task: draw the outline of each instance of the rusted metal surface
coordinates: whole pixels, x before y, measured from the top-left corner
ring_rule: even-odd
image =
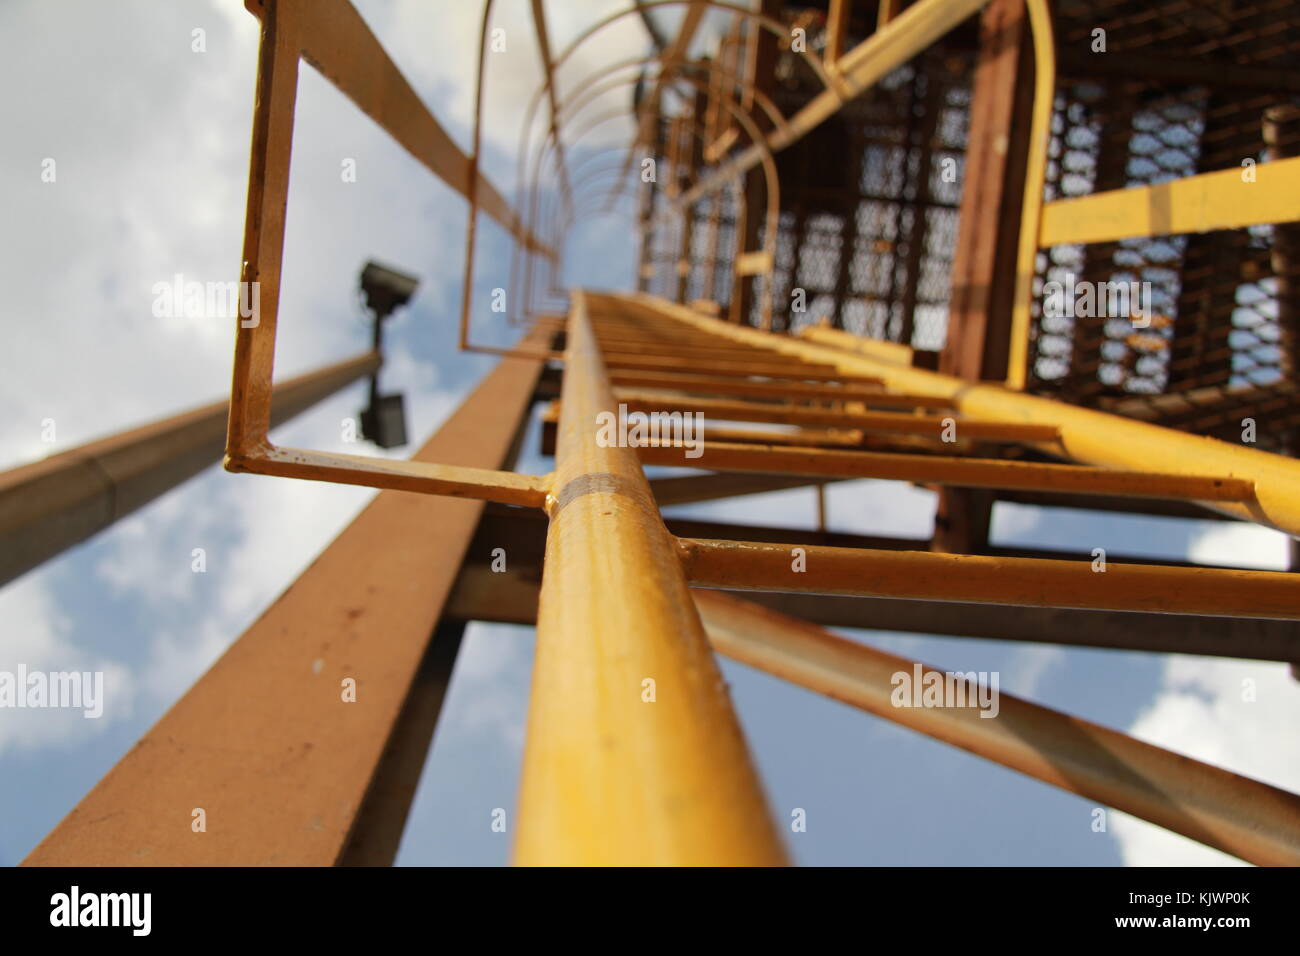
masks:
[[[0,474],[0,586],[105,528],[221,459],[230,404],[223,400],[195,410],[120,433]],[[379,369],[380,356],[368,353],[274,385],[270,424],[274,426],[288,420],[352,382]]]
[[[748,601],[824,626],[1086,647],[1114,650],[1201,655],[1275,661],[1300,661],[1300,632],[1292,621],[1145,612],[1126,612],[885,598],[844,597],[799,593],[744,591],[743,596]],[[545,537],[545,515],[488,504],[482,526],[466,561],[449,606],[449,613],[456,617],[521,624],[535,624]],[[669,532],[679,537],[742,540],[755,537],[792,546],[818,545],[895,550],[925,550],[925,539],[894,538],[724,523],[669,517],[664,520]],[[1005,557],[1033,557],[1090,561],[1091,555],[994,549]],[[492,571],[492,549],[505,546],[512,558],[507,572]],[[1138,556],[1115,554],[1112,559],[1125,563],[1138,563]]]
[[[1294,145],[1253,63],[1226,66],[1221,86],[1160,105],[1149,68],[1100,108],[1111,150],[1077,199],[1060,195],[1079,145],[1078,82],[1058,84],[1053,31],[1078,40],[1077,4],[1049,16],[1047,0],[925,0],[877,4],[877,32],[845,53],[851,4],[832,0],[826,15],[712,0],[649,0],[597,19],[556,55],[541,0],[531,2],[544,78],[525,113],[516,212],[481,174],[484,68],[492,2],[482,16],[471,153],[456,148],[346,0],[248,0],[263,23],[242,278],[262,285],[260,321],[239,329],[228,431],[227,468],[424,493],[381,496],[29,857],[28,863],[391,863],[465,618],[538,622],[538,645],[515,850],[517,863],[777,864],[785,858],[687,585],[769,591],[761,600],[824,622],[1087,645],[1295,660],[1300,581],[1295,575],[990,545],[987,525],[994,501],[1060,502],[1186,516],[1207,508],[1300,535],[1300,475],[1296,462],[1021,393],[1048,390],[1046,342],[1065,335],[1073,350],[1055,392],[1151,421],[1205,429],[1247,409],[1268,415],[1275,443],[1294,448],[1294,329],[1291,232],[1274,230],[1260,249],[1239,238],[1280,218],[1297,218]],[[460,347],[510,356],[411,463],[272,447],[267,436],[298,61],[306,58],[415,157],[469,200]],[[885,669],[908,664],[735,600],[699,592],[727,653],[1055,784],[1113,805],[1259,863],[1298,862],[1297,798],[1009,697],[1001,723],[886,709]],[[650,78],[622,173],[642,146],[668,165],[640,199],[640,284],[677,300],[564,292],[558,250],[610,171],[568,162],[590,132],[627,114],[587,112],[609,92]],[[1033,283],[1042,247],[1054,275],[1061,247],[1079,247],[1084,277],[1108,277],[1133,248],[1151,265],[1155,243],[1178,231],[1196,232],[1178,252],[1176,303],[1146,337],[1125,333],[1127,385],[1156,380],[1170,392],[1143,402],[1106,388],[1116,332],[1104,323],[1045,323]],[[868,476],[941,486],[931,541],[838,535],[828,529],[824,480]],[[516,240],[509,284],[518,322],[570,300],[565,352],[550,349],[565,320],[545,314],[514,350],[473,344],[470,334],[478,212],[492,214]],[[812,485],[817,496],[817,531],[742,528],[661,518],[663,505]],[[685,6],[679,34],[655,56],[607,65],[561,102],[556,71],[621,17]],[[702,460],[671,439],[631,448],[598,441],[599,416],[617,410],[768,424],[768,428],[713,427]],[[508,472],[544,361],[564,359],[563,398],[543,420],[543,447],[557,450],[555,475]],[[1127,162],[1151,113],[1177,114],[1195,98],[1196,134],[1147,156],[1200,149],[1168,184],[1163,166],[1135,185]],[[1271,279],[1283,357],[1232,338],[1239,286]],[[484,527],[503,532],[504,513],[460,497],[525,507],[507,521],[522,549],[508,574],[483,573]],[[1255,143],[1240,119],[1264,120],[1270,152],[1254,193],[1223,158]],[[686,58],[706,10],[731,18],[715,63]],[[958,192],[933,174],[971,147],[953,262]],[[714,473],[647,482],[641,462],[715,469]],[[806,280],[817,297],[812,316],[773,301]],[[814,55],[790,43],[792,24],[827,24]],[[1212,267],[1229,250],[1244,257],[1241,275],[1220,281]],[[972,103],[970,17],[984,9]],[[1271,60],[1263,37],[1238,37],[1247,60]],[[550,120],[534,151],[531,120],[545,100]],[[693,88],[679,112],[664,111],[666,90]],[[189,831],[190,805],[209,813],[210,833]],[[896,341],[882,346],[845,333],[848,326]],[[364,708],[336,696],[351,677]],[[896,162],[896,182],[870,179]],[[1241,104],[1229,82],[1258,94]],[[560,190],[541,188],[553,165]],[[798,339],[742,327],[799,331]]]
[[[1015,264],[1023,196],[1027,139],[1032,98],[1032,61],[1029,57],[1023,0],[993,0],[981,15],[981,42],[972,95],[969,139],[953,268],[948,330],[940,360],[941,372],[974,381],[1005,379],[1010,316],[1014,294]]]
[[[717,592],[696,592],[695,599],[714,647],[727,656],[890,721],[908,727],[1065,790],[1076,793],[1259,865],[1300,865],[1300,796],[1155,746],[1101,726],[1005,693],[996,693],[995,710],[973,706],[899,707],[895,700],[898,673],[916,679],[952,680],[941,671],[843,638],[804,622]]]
[[[26,865],[331,865],[339,862],[446,602],[483,507],[480,502],[393,492],[380,494],[30,854]],[[414,457],[488,469],[505,463],[542,366],[540,361],[504,359]],[[206,812],[207,832],[191,831],[193,809]],[[345,681],[355,681],[355,702],[344,701]],[[539,332],[525,346],[542,344]]]
[[[459,151],[407,82],[348,0],[269,0],[247,4],[262,23],[241,275],[242,288],[260,287],[258,316],[238,322],[225,463],[231,470],[360,483],[393,489],[440,478],[419,467],[391,467],[381,462],[296,449],[274,449],[269,440],[271,378],[279,308],[281,272],[299,60],[306,59],[428,169],[470,200],[471,221],[480,205],[526,245],[541,249],[530,233],[521,230],[510,207],[477,168],[477,128],[474,160]],[[463,476],[463,490],[492,483],[491,475]],[[497,484],[512,483],[503,476]]]
[[[517,474],[513,472],[469,467],[415,460],[407,461],[333,453],[323,453],[288,447],[272,447],[253,460],[235,459],[227,461],[227,471],[249,471],[264,475],[325,481],[388,489],[485,500],[541,508],[544,504],[549,485],[548,477]]]
[[[677,542],[686,574],[693,586],[924,599],[931,600],[1126,611],[1144,610],[1300,621],[1300,576],[1284,572],[1119,564],[1107,560],[1101,572],[1096,558],[1086,562],[918,552],[895,552],[808,546],[803,556],[794,556],[788,546],[759,542],[684,539]]]

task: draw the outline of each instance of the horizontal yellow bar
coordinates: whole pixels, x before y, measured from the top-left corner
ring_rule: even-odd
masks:
[[[1202,232],[1300,220],[1300,156],[1256,165],[1250,169],[1254,179],[1245,181],[1246,169],[1238,168],[1186,177],[1151,186],[1129,188],[1047,203],[1043,210],[1039,241],[1041,248],[1066,243],[1098,243],[1130,238]]]
[[[796,381],[839,382],[857,384],[877,384],[880,378],[837,372],[831,365],[791,363],[786,364],[777,356],[767,363],[749,360],[732,362],[685,358],[648,357],[629,353],[605,353],[604,364],[610,369],[627,369],[657,371],[688,371],[741,378],[758,377]]]
[[[735,270],[737,275],[746,276],[765,274],[772,271],[773,265],[771,255],[761,250],[742,254],[736,260]]]
[[[707,430],[696,459],[684,458],[684,447],[654,442],[639,449],[641,460],[648,464],[706,468],[716,471],[737,471],[840,478],[868,478],[1014,490],[1048,490],[1066,493],[1241,502],[1253,500],[1253,484],[1242,479],[1123,471],[1077,465],[863,451],[736,444],[708,440]]]
[[[1199,436],[1014,391],[998,385],[974,383],[927,370],[896,365],[864,355],[856,355],[785,336],[772,335],[712,319],[662,299],[639,294],[631,298],[647,314],[748,345],[764,346],[779,354],[835,364],[841,371],[880,376],[890,389],[950,398],[966,416],[997,421],[1044,424],[1059,428],[1061,449],[1074,461],[1128,470],[1148,470],[1191,475],[1211,473],[1254,481],[1256,501],[1248,505],[1206,502],[1207,506],[1244,520],[1255,521],[1300,537],[1300,461],[1208,437]]]
[[[815,425],[851,428],[878,432],[922,435],[940,441],[949,430],[954,440],[969,439],[1020,442],[1053,442],[1057,436],[1056,428],[1043,425],[993,422],[983,420],[884,412],[871,413],[822,410],[784,404],[753,402],[733,402],[621,390],[616,394],[630,411],[649,412],[670,410],[703,414],[721,420],[765,422],[798,425]]]
[[[611,382],[616,385],[634,385],[706,395],[730,395],[838,402],[860,402],[869,406],[912,409],[919,408],[941,409],[953,407],[950,401],[929,396],[882,392],[877,388],[856,388],[830,384],[760,381],[666,372],[617,371],[611,374]]]
[[[537,476],[470,467],[322,452],[286,447],[274,447],[259,455],[226,460],[226,468],[230,471],[314,480],[473,499],[542,508],[550,487],[550,476]]]
[[[868,338],[851,333],[844,330],[818,326],[802,328],[798,334],[802,338],[812,342],[843,349],[900,365],[909,366],[913,365],[913,349],[907,345]]]
[[[705,587],[902,598],[975,603],[1300,620],[1300,575],[1278,572],[1120,564],[1076,561],[811,546],[792,546],[754,542],[678,539],[679,551],[689,582]]]

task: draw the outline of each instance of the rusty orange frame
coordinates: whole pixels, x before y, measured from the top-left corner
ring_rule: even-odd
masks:
[[[224,466],[228,470],[422,492],[542,507],[548,485],[547,477],[411,461],[383,459],[274,446],[269,439],[273,370],[299,64],[305,59],[428,169],[507,228],[524,246],[548,255],[553,253],[522,225],[510,205],[443,130],[348,0],[246,0],[246,8],[260,20],[261,30],[243,252],[240,274],[241,289],[259,288],[259,312],[238,324]],[[525,354],[547,357],[556,353],[532,351]]]
[[[586,77],[575,94],[558,106],[557,129],[539,143],[533,158],[531,177],[527,175],[521,151],[516,202],[526,208],[525,223],[530,230],[538,231],[540,223],[548,223],[550,217],[538,211],[538,193],[540,173],[550,149],[558,140],[558,129],[565,129],[585,109],[606,93],[637,81],[637,75],[610,80],[614,73],[662,62],[659,56],[629,58],[606,65]],[[779,219],[779,182],[773,156],[766,148],[761,132],[740,103],[726,100],[722,104],[756,145],[765,151],[763,167],[767,187],[765,243],[762,252],[771,262],[775,255],[776,225]],[[669,82],[684,82],[702,90],[717,77],[733,89],[752,92],[753,100],[776,130],[784,125],[785,117],[771,99],[736,75],[715,64],[679,59],[671,64],[674,71],[696,71],[706,74],[706,79],[678,75]],[[532,317],[532,269],[533,257],[529,255],[523,291],[518,290],[519,244],[515,244],[511,272],[511,297],[514,302],[523,302],[524,307],[518,318],[511,316],[512,325]],[[604,115],[577,134],[569,137],[570,146],[602,121],[628,115],[621,111]],[[770,278],[763,296],[763,328],[770,328],[771,316]],[[563,232],[575,219],[571,212],[562,229],[544,228],[543,235],[555,237],[558,257]],[[689,132],[707,146],[702,118],[692,118]],[[525,149],[531,137],[526,134],[539,97],[535,97],[533,107],[525,121],[525,133],[521,136]],[[630,156],[640,138],[639,128],[626,148]],[[526,203],[521,195],[526,181],[528,186]]]
[[[763,255],[770,261],[775,257],[780,201],[779,179],[773,157],[768,153],[764,158],[762,166],[767,188]],[[550,140],[541,144],[535,157],[526,221],[530,229],[536,229],[549,220],[540,215],[538,183],[541,166],[549,150]],[[727,103],[727,107],[745,132],[761,144],[762,136],[757,126],[738,104]],[[525,305],[525,317],[529,314],[533,291],[532,266],[534,258],[529,256],[525,271],[524,290],[518,294]],[[770,277],[763,276],[766,286],[761,302],[764,328],[770,328],[772,313],[771,284]],[[602,115],[568,140],[571,146],[593,129],[604,122],[625,116],[621,111]],[[703,143],[707,141],[703,131],[703,123],[693,117],[687,127],[689,132]],[[705,89],[705,82],[692,77],[680,76],[677,80]],[[554,231],[558,238],[571,222],[571,218],[564,226]],[[635,81],[635,77],[624,78],[621,85],[628,85]],[[566,129],[571,116],[562,117],[562,126]],[[516,271],[512,268],[512,286],[517,277]],[[553,230],[547,229],[546,234],[551,235]]]
[[[521,131],[519,161],[522,166],[535,112],[544,96],[550,96],[553,114],[548,136],[558,140],[559,129],[553,96],[554,75],[582,44],[611,24],[642,9],[673,6],[687,6],[692,9],[708,8],[727,11],[760,29],[784,36],[786,27],[776,19],[727,0],[640,0],[639,4],[604,17],[583,31],[556,57],[548,57],[549,43],[543,42],[543,79],[530,102]],[[477,235],[477,178],[474,174],[467,197],[470,203],[466,232],[466,254],[459,333],[459,348],[464,351],[507,355],[505,350],[473,344],[470,340],[470,320]],[[494,0],[485,0],[479,38],[470,169],[477,171],[481,149],[482,111],[486,53]],[[848,91],[837,74],[828,70],[822,61],[806,51],[799,54],[822,83],[825,90],[841,97]],[[663,56],[648,58],[661,64],[661,72],[656,81],[655,94],[657,99],[664,73],[688,62],[683,49],[679,55],[668,55],[671,50]],[[751,146],[767,153],[759,162],[771,162],[771,153],[763,136],[759,135]],[[737,85],[752,96],[752,85],[738,78]],[[639,138],[639,134],[628,147],[629,163]],[[770,302],[764,314],[764,327],[770,327]],[[525,280],[525,296],[531,296],[531,277]],[[558,252],[549,252],[546,257],[555,265]],[[532,261],[530,256],[527,268],[530,276]],[[516,188],[523,189],[522,178]]]

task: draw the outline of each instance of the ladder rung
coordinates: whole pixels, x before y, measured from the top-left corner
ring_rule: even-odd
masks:
[[[877,389],[799,382],[762,382],[695,374],[616,371],[609,374],[613,385],[629,385],[686,392],[694,395],[741,396],[830,401],[854,401],[882,408],[925,409],[949,409],[953,407],[950,400],[931,396],[883,392]]]
[[[616,389],[616,398],[627,406],[628,411],[653,412],[675,411],[699,413],[721,420],[744,421],[853,428],[868,431],[923,435],[937,440],[942,438],[949,421],[955,422],[954,438],[1018,442],[1054,442],[1059,436],[1058,428],[1048,425],[1011,423],[947,416],[931,416],[884,412],[870,413],[808,409],[787,404],[727,401],[670,396]]]
[[[1300,620],[1300,575],[1284,572],[1106,563],[1104,571],[1094,570],[1095,562],[948,554],[916,551],[889,551],[801,545],[802,559],[792,557],[793,546],[756,542],[678,539],[678,551],[690,583],[706,587],[1034,606]]]
[[[653,442],[638,449],[645,464],[701,467],[716,471],[780,473],[813,477],[866,478],[933,483],[956,486],[1122,496],[1126,497],[1245,502],[1254,500],[1253,482],[1238,478],[1113,470],[1089,466],[994,459],[732,443],[702,440],[702,457],[686,459],[681,443]]]

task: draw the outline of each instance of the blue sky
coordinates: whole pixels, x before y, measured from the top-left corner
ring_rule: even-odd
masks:
[[[7,292],[0,383],[0,467],[9,467],[228,394],[233,323],[153,317],[151,286],[178,273],[201,281],[234,279],[240,254],[257,36],[255,21],[235,0],[9,2],[0,7],[0,69],[6,90],[0,158],[0,280]],[[0,710],[0,864],[16,864],[371,498],[366,489],[225,473],[214,467],[93,540],[0,590],[0,668],[104,670],[108,695],[105,716],[95,722],[70,713]],[[725,660],[723,667],[779,821],[804,808],[808,832],[787,835],[795,860],[809,864],[1107,864],[1220,863],[1227,857],[1118,814],[1104,833],[1092,832],[1090,803]],[[385,387],[407,392],[411,434],[423,441],[491,362],[455,351],[465,203],[391,142],[324,80],[302,68],[276,372],[288,376],[362,351],[368,337],[354,288],[360,265],[371,256],[421,275],[420,295],[391,325]],[[860,640],[948,669],[999,671],[1004,689],[1292,789],[1300,788],[1300,741],[1275,733],[1300,717],[1300,690],[1279,665],[863,632]],[[532,629],[474,624],[468,634],[399,857],[399,864],[499,864],[507,860],[509,837],[489,827],[495,807],[513,812],[533,644]],[[997,543],[1150,554],[1281,568],[1281,536],[1245,526],[1001,508],[993,527]],[[370,0],[356,5],[458,143],[467,145],[478,3]],[[521,109],[538,78],[524,2],[499,4],[510,45],[490,67],[486,170],[510,194]],[[934,506],[928,493],[896,484],[857,481],[830,488],[830,521],[835,530],[925,536]],[[628,288],[633,248],[626,219],[597,218],[569,239],[569,282]],[[677,510],[734,521],[811,527],[813,492],[797,490]],[[486,221],[480,231],[475,314],[479,340],[505,342],[513,336],[486,307],[490,289],[507,284],[509,249],[502,231]],[[362,406],[364,387],[357,384],[272,435],[279,442],[343,451],[341,424]],[[645,50],[634,17],[588,49],[569,76]],[[548,3],[557,47],[614,2]],[[609,123],[589,147],[615,145],[631,128]],[[520,470],[549,470],[530,440]],[[190,571],[194,547],[207,551],[207,573]],[[340,162],[355,159],[357,182],[341,182]],[[1244,677],[1258,681],[1257,700],[1240,700]],[[40,182],[45,158],[57,160],[57,181]],[[42,443],[41,422],[55,420],[56,442]],[[192,50],[194,29],[205,30],[206,52]]]

